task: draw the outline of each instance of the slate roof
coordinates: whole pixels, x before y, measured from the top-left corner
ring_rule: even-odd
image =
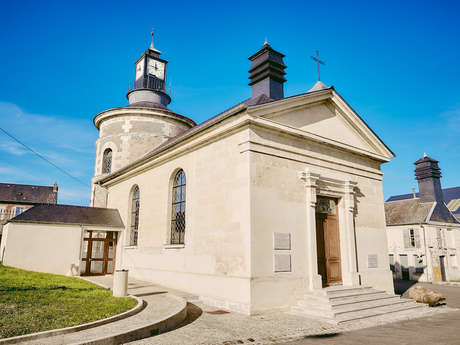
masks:
[[[446,204],[452,213],[458,218],[460,218],[460,187],[454,187],[442,189],[443,199]],[[413,198],[413,194],[405,194],[393,196],[387,199],[387,202],[393,201],[404,200]],[[419,197],[419,193],[416,193],[416,197]]]
[[[23,203],[36,204],[41,203],[56,204],[57,200],[57,192],[53,192],[53,186],[23,185],[25,184],[0,183],[0,202],[9,203]]]
[[[384,206],[385,208],[386,225],[394,225],[419,224],[422,223],[437,222],[453,224],[460,224],[460,222],[449,210],[443,203],[431,202],[423,202],[418,198],[414,198],[410,199],[385,202]]]
[[[389,202],[385,202],[385,209],[386,225],[395,225],[414,224],[425,223],[435,202],[427,202],[423,203],[420,199],[412,199]]]
[[[117,209],[102,208],[79,206],[65,205],[40,204],[29,209],[8,221],[11,222],[32,222],[41,223],[64,224],[93,225],[112,227],[124,227],[123,223]]]
[[[251,106],[263,104],[275,101],[264,94],[258,96],[253,98],[249,98],[233,106],[218,114],[203,122],[196,126],[192,127],[178,135],[167,140],[156,148],[145,155],[139,160],[142,160],[149,156],[153,155],[161,150],[170,143],[175,141],[192,132],[200,131],[199,130],[207,125],[220,118],[224,114],[231,110],[236,108],[239,106],[244,106],[244,108]]]

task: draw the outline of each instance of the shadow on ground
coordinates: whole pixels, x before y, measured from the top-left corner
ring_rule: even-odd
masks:
[[[394,281],[394,290],[396,294],[402,295],[409,289],[414,285],[418,283],[417,281],[413,281],[396,279]]]
[[[307,339],[316,338],[322,339],[320,338],[331,338],[336,337],[340,335],[340,333],[329,333],[325,334],[313,335],[308,335],[303,338]]]
[[[187,302],[187,316],[184,321],[175,328],[175,329],[183,327],[193,322],[201,316],[203,312],[203,310],[197,306],[189,302]]]

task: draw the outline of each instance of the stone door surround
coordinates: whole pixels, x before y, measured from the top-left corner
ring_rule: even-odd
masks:
[[[339,225],[339,229],[342,273],[343,285],[352,286],[359,285],[359,276],[357,270],[354,221],[355,207],[355,188],[358,183],[348,180],[340,180],[311,172],[308,168],[303,171],[299,172],[299,177],[304,183],[306,191],[306,210],[307,224],[306,231],[307,281],[309,290],[322,289],[322,277],[318,274],[317,257],[316,228],[316,210],[317,196],[332,197],[338,199]]]

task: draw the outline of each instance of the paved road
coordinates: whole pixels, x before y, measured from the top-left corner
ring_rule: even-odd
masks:
[[[308,345],[312,344],[339,345],[363,344],[382,345],[388,344],[409,345],[415,344],[420,345],[426,344],[441,345],[453,345],[460,344],[460,311],[456,311],[425,318],[416,319],[369,328],[356,331],[340,333],[322,337],[316,336],[307,337],[301,340],[285,343],[282,345]],[[436,291],[443,293],[447,299],[447,306],[455,308],[460,308],[460,287],[444,286],[418,283],[419,284]],[[397,292],[403,292],[412,284],[400,281],[395,284]]]

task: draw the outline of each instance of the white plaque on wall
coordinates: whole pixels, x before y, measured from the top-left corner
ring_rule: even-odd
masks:
[[[274,271],[277,272],[291,272],[291,255],[289,254],[274,254]]]
[[[376,254],[369,254],[368,257],[368,268],[377,268],[378,266],[378,255]]]
[[[277,250],[290,250],[291,248],[291,234],[289,233],[279,233],[275,232],[274,235],[274,249]]]

